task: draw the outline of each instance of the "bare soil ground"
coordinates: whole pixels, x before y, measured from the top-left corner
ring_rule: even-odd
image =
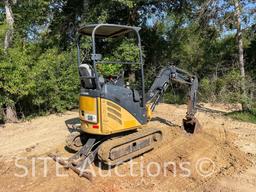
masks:
[[[99,161],[89,169],[95,175],[92,182],[78,176],[70,170],[66,170],[60,166],[56,165],[54,161],[48,158],[44,162],[41,158],[46,158],[49,152],[56,152],[64,156],[72,155],[65,148],[65,138],[72,130],[67,128],[65,123],[73,123],[75,118],[77,118],[77,112],[67,112],[61,115],[52,115],[45,117],[39,117],[30,121],[14,124],[8,124],[0,130],[0,191],[34,191],[38,192],[49,191],[111,191],[115,192],[124,191],[201,191],[256,191],[256,125],[233,120],[211,112],[198,112],[197,116],[203,128],[201,132],[194,135],[188,135],[178,126],[169,124],[176,124],[180,125],[186,110],[186,106],[178,106],[162,104],[158,106],[153,119],[147,126],[161,128],[165,134],[164,141],[160,147],[133,160],[111,169],[101,169]],[[212,105],[210,109],[221,110],[221,104],[216,108]],[[223,111],[227,109],[223,106]]]

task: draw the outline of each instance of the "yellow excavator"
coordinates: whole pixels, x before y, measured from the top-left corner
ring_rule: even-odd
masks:
[[[71,133],[67,138],[67,147],[76,152],[73,156],[65,160],[55,155],[49,154],[53,159],[68,168],[70,168],[80,175],[91,179],[90,173],[86,172],[86,168],[96,159],[108,165],[113,166],[129,160],[153,149],[160,144],[164,133],[158,127],[152,128],[145,126],[152,117],[152,113],[170,84],[173,81],[188,85],[190,89],[188,96],[188,105],[187,112],[182,125],[185,131],[191,134],[198,131],[200,127],[198,121],[195,117],[196,109],[196,95],[198,87],[198,78],[172,65],[164,67],[159,73],[147,93],[145,91],[143,60],[139,27],[111,24],[95,24],[84,26],[78,29],[79,35],[77,43],[78,53],[78,66],[81,85],[80,93],[79,116],[81,124],[80,131]],[[109,39],[124,37],[130,37],[129,33],[133,33],[135,38],[138,52],[138,59],[135,61],[116,61],[104,60],[99,52],[105,39]],[[135,89],[125,82],[124,73],[116,76],[106,77],[102,76],[99,71],[99,65],[114,65],[137,65],[137,72],[139,76],[137,84],[140,90]],[[82,38],[86,36],[91,37],[92,45],[89,52],[90,58],[84,57],[85,53],[81,51]],[[100,45],[96,46],[97,38]]]

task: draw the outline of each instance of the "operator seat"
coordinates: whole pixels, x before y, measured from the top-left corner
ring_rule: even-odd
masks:
[[[94,89],[96,88],[96,84],[95,79],[91,78],[88,77],[93,77],[94,75],[94,73],[92,67],[88,64],[81,64],[79,67],[79,73],[81,80],[82,87],[86,89]]]

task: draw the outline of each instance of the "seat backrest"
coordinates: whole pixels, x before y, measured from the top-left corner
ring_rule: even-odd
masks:
[[[90,77],[94,76],[93,70],[89,64],[81,64],[79,67],[79,71],[80,77]],[[92,89],[96,88],[95,79],[91,79],[81,78],[81,82],[83,87],[88,89]]]

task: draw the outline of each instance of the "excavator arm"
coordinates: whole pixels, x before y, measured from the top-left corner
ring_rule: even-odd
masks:
[[[199,130],[200,126],[198,121],[195,117],[196,111],[197,93],[198,87],[198,80],[196,76],[190,74],[185,71],[174,66],[169,66],[162,69],[154,81],[151,87],[146,95],[146,102],[149,107],[150,107],[150,111],[154,111],[155,108],[158,103],[172,81],[179,82],[179,83],[189,85],[190,89],[188,96],[188,105],[186,115],[184,119],[183,120],[183,127],[187,132],[192,133]]]

